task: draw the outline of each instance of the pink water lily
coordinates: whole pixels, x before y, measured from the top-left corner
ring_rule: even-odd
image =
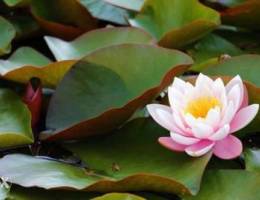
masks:
[[[213,80],[207,76],[200,74],[197,79],[194,86],[190,83],[175,77],[173,84],[168,89],[168,95],[170,106],[155,104],[151,104],[147,106],[149,112],[153,119],[163,127],[170,131],[170,137],[159,137],[160,144],[173,151],[185,151],[188,155],[196,157],[201,156],[211,151],[218,157],[222,159],[232,159],[240,155],[242,151],[242,143],[233,133],[241,129],[251,122],[257,114],[259,108],[258,104],[248,105],[248,98],[247,91],[239,75],[235,77],[225,86],[221,78]]]

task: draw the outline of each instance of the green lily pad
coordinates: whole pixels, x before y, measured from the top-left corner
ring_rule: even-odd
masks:
[[[195,66],[191,68],[196,70],[196,65],[200,64],[213,58],[218,57],[224,54],[227,54],[231,56],[235,56],[240,55],[242,54],[242,50],[241,50],[233,44],[228,41],[225,39],[215,34],[210,34],[195,44],[193,48],[189,50],[188,51],[195,61]]]
[[[0,108],[1,112],[0,113],[0,148],[6,148],[10,147],[15,146],[30,144],[33,142],[33,137],[31,127],[31,117],[30,112],[26,106],[22,102],[20,98],[16,94],[9,90],[5,89],[0,89],[0,103],[1,101]]]
[[[174,50],[166,49],[151,45],[125,44],[122,45],[112,46],[98,50],[87,56],[73,66],[58,86],[56,91],[50,102],[47,116],[46,127],[51,130],[44,135],[50,139],[72,139],[84,137],[95,134],[101,134],[106,133],[117,127],[126,121],[139,108],[144,106],[156,97],[165,87],[171,83],[174,76],[179,75],[187,69],[192,62],[191,58],[184,53]]]
[[[0,16],[0,49],[0,56],[5,54],[10,53],[11,49],[11,42],[14,38],[16,33],[15,29],[11,23],[4,18]]]
[[[246,170],[251,171],[260,172],[260,150],[258,149],[247,149],[244,153],[245,158]]]
[[[9,6],[10,7],[17,7],[28,6],[30,1],[31,0],[3,0],[5,4]]]
[[[123,25],[127,25],[128,23],[126,19],[129,17],[130,13],[126,10],[112,5],[108,3],[104,0],[80,0],[79,2],[86,8],[87,8],[92,15],[93,16],[98,19],[107,21]]]
[[[159,44],[166,47],[177,48],[183,47],[183,46],[195,41],[202,37],[211,31],[215,28],[220,24],[220,17],[217,11],[203,5],[196,0],[187,1],[171,0],[147,0],[142,8],[141,12],[137,14],[135,18],[129,20],[132,26],[140,27],[144,29],[153,35],[159,40]]]
[[[82,35],[76,39],[70,42],[65,41],[57,38],[46,36],[45,37],[47,44],[55,57],[57,61],[63,60],[78,59],[83,57],[98,49],[113,45],[127,43],[134,43],[139,44],[137,43],[150,44],[155,43],[155,39],[147,33],[140,29],[127,27],[128,28],[107,28],[99,29],[86,33]]]
[[[175,153],[164,148],[157,141],[159,137],[169,135],[168,131],[162,128],[150,119],[140,118],[130,122],[118,131],[112,135],[93,138],[83,142],[73,143],[65,145],[65,147],[73,152],[86,162],[89,168],[95,173],[99,173],[112,179],[117,180],[121,183],[121,187],[131,191],[136,190],[144,190],[182,194],[195,194],[199,191],[201,177],[206,166],[211,156],[211,153],[199,158],[193,158],[181,153]]]
[[[249,172],[244,170],[212,170],[205,173],[202,183],[200,192],[196,196],[192,197],[187,197],[183,199],[186,200],[241,200],[253,200],[260,199],[260,192],[259,188],[260,182],[260,173]]]
[[[242,79],[250,82],[254,84],[255,86],[260,87],[260,80],[258,74],[260,71],[260,67],[259,69],[260,63],[260,56],[258,55],[240,55],[242,56],[237,56],[226,60],[215,65],[213,65],[204,70],[203,73],[208,74],[206,75],[226,76],[236,76],[238,73],[242,78]]]
[[[143,4],[145,0],[104,0],[107,2],[113,5],[129,10],[136,11],[140,11],[142,6],[143,6]]]

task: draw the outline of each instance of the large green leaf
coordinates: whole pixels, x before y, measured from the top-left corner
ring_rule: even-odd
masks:
[[[147,33],[139,29],[127,27],[128,28],[107,28],[99,29],[86,33],[82,35],[76,39],[70,42],[65,41],[57,38],[46,36],[45,39],[47,44],[57,60],[64,60],[77,59],[81,58],[98,49],[113,45],[127,43],[140,43],[149,44],[155,43],[155,39]]]
[[[224,54],[227,54],[231,56],[234,56],[242,54],[242,50],[241,50],[233,44],[228,41],[225,39],[217,35],[213,34],[209,34],[204,38],[194,45],[194,47],[188,51],[195,61],[196,64],[191,69],[199,71],[198,64],[202,63],[210,59],[217,57],[219,57]]]
[[[134,11],[140,11],[143,4],[145,0],[104,0],[107,2],[113,5],[126,9]]]
[[[80,0],[79,2],[88,9],[91,14],[98,19],[99,19],[116,23],[118,24],[125,25],[127,24],[127,20],[126,19],[128,18],[130,13],[127,11],[123,9],[112,5],[108,3],[104,0]]]
[[[174,153],[161,146],[157,141],[159,137],[168,135],[169,133],[150,119],[140,118],[130,122],[114,134],[112,135],[96,137],[83,142],[68,144],[65,146],[86,162],[88,166],[93,172],[100,173],[103,175],[115,180],[125,180],[120,182],[120,188],[130,190],[144,190],[184,194],[196,194],[199,189],[201,177],[205,167],[211,156],[210,154],[204,156],[199,158],[193,158],[183,154]]]
[[[215,11],[203,5],[197,0],[182,1],[178,0],[146,0],[140,13],[134,18],[129,21],[134,26],[143,28],[149,32],[153,35],[159,40],[159,44],[166,47],[172,47],[176,48],[181,47],[197,40],[205,35],[216,27],[220,24],[220,18],[218,12]]]
[[[173,77],[185,71],[192,62],[190,57],[178,51],[166,49],[150,45],[124,44],[101,49],[87,56],[77,63],[74,66],[64,77],[51,100],[50,105],[48,110],[46,126],[52,131],[45,136],[53,136],[48,139],[73,139],[95,134],[105,133],[115,128],[123,123],[139,108],[144,106],[152,100],[168,85],[172,82]]]
[[[4,18],[0,16],[0,49],[0,56],[4,54],[6,54],[10,52],[11,50],[11,42],[14,38],[16,33],[15,29],[11,23]]]
[[[6,89],[0,89],[0,103],[1,101],[0,108],[1,112],[0,113],[0,148],[4,148],[14,146],[29,144],[33,142],[33,137],[31,127],[31,119],[30,112],[26,106],[22,102],[20,98],[13,92]]]
[[[242,170],[213,170],[205,173],[200,191],[197,196],[184,198],[184,200],[255,200],[260,199],[260,192],[259,188],[260,182],[260,174],[258,173],[250,172]]]

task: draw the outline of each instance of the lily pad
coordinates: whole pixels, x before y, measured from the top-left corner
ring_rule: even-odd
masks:
[[[144,106],[156,97],[165,87],[171,83],[174,76],[179,75],[185,71],[192,62],[191,58],[185,54],[179,51],[161,48],[152,45],[124,44],[122,45],[112,46],[98,50],[84,58],[73,66],[58,86],[55,93],[50,102],[47,116],[46,127],[51,130],[44,135],[50,139],[72,139],[84,137],[95,134],[101,134],[106,133],[117,127],[126,121],[139,108]]]
[[[11,50],[11,42],[14,38],[16,33],[15,29],[11,23],[4,18],[0,16],[0,49],[0,56],[4,54],[6,54],[10,52]]]
[[[41,54],[35,50],[29,47],[21,47],[15,51],[13,55],[7,60],[0,60],[0,73],[3,78],[17,82],[27,84],[31,78],[35,77],[39,78],[44,86],[49,87],[55,87],[57,84],[68,70],[76,61],[64,61],[53,63],[46,57]]]
[[[139,29],[133,28],[105,28],[89,32],[83,35],[71,42],[67,42],[57,38],[51,37],[45,37],[48,45],[58,61],[59,62],[53,62],[43,55],[30,47],[22,47],[16,50],[10,58],[6,60],[0,60],[0,74],[5,79],[27,84],[32,77],[36,77],[40,79],[45,87],[55,88],[59,81],[62,79],[64,75],[77,60],[78,59],[98,49],[113,45],[128,43],[139,44],[137,43],[151,44],[155,43],[154,38],[147,33]]]
[[[143,4],[145,0],[104,0],[107,2],[113,5],[129,10],[136,11],[140,11],[142,6],[143,6]]]
[[[140,118],[132,121],[112,135],[93,138],[83,142],[74,143],[65,145],[66,147],[80,157],[94,173],[99,173],[103,175],[119,181],[121,187],[131,191],[134,190],[144,190],[182,194],[195,194],[199,191],[201,177],[206,166],[211,156],[211,153],[199,158],[193,158],[184,154],[174,153],[161,146],[157,141],[159,137],[169,135],[168,131],[162,128],[150,119]]]
[[[126,19],[129,17],[130,13],[126,10],[112,5],[108,3],[104,0],[79,0],[80,3],[86,8],[87,8],[92,15],[93,16],[98,19],[107,21],[123,25],[127,25],[128,23]]]
[[[215,34],[210,34],[195,44],[193,48],[189,50],[188,51],[195,61],[195,66],[191,68],[196,70],[196,65],[197,65],[206,61],[213,58],[219,57],[224,54],[227,54],[231,56],[235,56],[240,55],[242,54],[242,50],[241,50],[233,44],[225,39]]]
[[[0,103],[1,101],[0,108],[1,112],[0,113],[0,148],[6,148],[14,146],[25,145],[33,143],[33,137],[31,127],[31,117],[30,112],[27,107],[22,103],[21,98],[11,91],[6,89],[0,89]]]
[[[250,171],[259,172],[260,172],[260,150],[258,149],[248,149],[244,152],[245,158],[246,170]]]
[[[139,27],[144,29],[153,35],[159,40],[159,44],[165,47],[178,48],[182,47],[190,43],[195,41],[204,36],[215,28],[220,24],[220,17],[217,11],[203,5],[196,0],[187,1],[171,0],[147,0],[144,4],[140,13],[134,18],[129,20],[130,24],[134,26]]]
[[[99,29],[85,33],[76,39],[70,42],[65,41],[57,38],[46,36],[45,39],[50,49],[58,61],[63,60],[78,59],[83,57],[98,49],[113,45],[125,43],[134,43],[139,44],[137,43],[151,44],[155,43],[155,39],[150,35],[140,29],[127,27],[128,28],[105,28]]]
[[[203,178],[201,189],[197,196],[184,198],[184,200],[224,200],[253,200],[260,199],[260,193],[259,189],[260,181],[260,173],[249,172],[244,170],[213,170],[206,172]]]
[[[51,34],[66,39],[72,39],[78,36],[84,32],[92,29],[96,27],[96,23],[88,11],[88,10],[83,7],[78,1],[72,0],[67,0],[65,4],[63,0],[58,0],[54,1],[50,0],[31,0],[31,10],[33,15],[38,22],[41,26],[43,28]]]
[[[243,3],[236,6],[232,8],[230,8],[222,12],[221,15],[223,22],[223,23],[233,25],[235,26],[249,28],[255,30],[259,30],[260,24],[259,20],[260,14],[259,10],[260,8],[260,1],[256,0],[248,0]]]

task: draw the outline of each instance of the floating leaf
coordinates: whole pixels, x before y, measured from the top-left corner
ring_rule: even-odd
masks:
[[[33,142],[33,137],[31,127],[31,119],[30,112],[26,106],[22,102],[20,98],[14,93],[6,89],[0,89],[0,103],[1,101],[0,108],[1,112],[0,113],[0,148],[5,148],[9,147],[14,146],[29,144]]]
[[[244,152],[245,158],[246,170],[256,172],[260,172],[260,150],[258,149],[248,149]]]
[[[0,16],[0,49],[0,56],[4,54],[6,54],[10,52],[11,50],[11,42],[14,38],[16,33],[15,29],[11,23],[2,17]]]
[[[260,182],[260,173],[249,172],[244,170],[213,170],[206,172],[203,178],[201,189],[197,196],[184,198],[184,200],[236,200],[253,200],[260,199],[260,192],[259,188]]]
[[[227,54],[231,56],[234,56],[242,54],[242,50],[241,50],[230,42],[219,36],[214,34],[209,34],[204,38],[194,45],[193,49],[191,49],[188,51],[190,55],[194,58],[196,64],[195,66],[200,63],[202,63],[212,58],[219,57],[224,54]]]
[[[125,44],[123,45],[113,46],[101,49],[87,56],[77,63],[74,66],[66,75],[60,84],[51,100],[47,116],[46,127],[52,131],[44,136],[53,136],[48,139],[73,139],[95,134],[105,133],[115,128],[123,123],[139,108],[144,106],[152,100],[172,81],[173,77],[180,74],[185,71],[192,62],[191,58],[185,54],[175,50],[171,50],[149,45]]]
[[[212,9],[207,7],[203,5],[197,0],[186,1],[172,0],[147,0],[144,4],[140,13],[134,18],[129,20],[132,25],[143,28],[149,32],[153,35],[159,40],[159,44],[166,47],[177,48],[181,47],[197,40],[202,37],[215,28],[220,24],[220,17],[218,13]]]
[[[60,37],[67,39],[72,39],[78,36],[84,32],[92,29],[96,27],[96,23],[93,19],[89,13],[78,1],[72,0],[54,0],[56,1],[50,0],[31,0],[31,6],[32,12],[34,16],[38,21],[41,26],[51,34]]]
[[[128,28],[107,28],[99,29],[85,33],[76,39],[70,42],[65,41],[57,38],[46,36],[45,39],[50,49],[58,61],[63,60],[78,59],[83,57],[98,49],[113,45],[125,43],[140,43],[149,44],[155,43],[155,39],[147,33],[140,29],[127,27]]]
[[[144,2],[144,0],[104,0],[107,2],[113,5],[129,10],[136,11],[140,11],[142,6]]]
[[[133,191],[134,190],[144,190],[183,194],[196,194],[199,189],[201,177],[205,167],[211,156],[210,153],[200,158],[193,158],[183,154],[174,153],[162,147],[157,141],[159,136],[165,136],[169,134],[166,130],[160,127],[150,119],[140,118],[130,122],[114,134],[105,137],[103,136],[97,137],[83,142],[67,144],[66,147],[77,155],[86,162],[90,170],[91,170],[95,173],[100,173],[113,179],[118,180],[120,184],[116,191],[121,190]]]
[[[31,0],[4,0],[2,1],[10,7],[17,7],[28,6],[30,1]]]
[[[124,25],[128,24],[126,19],[129,17],[129,12],[123,9],[112,5],[108,3],[104,0],[79,0],[80,3],[87,8],[92,15],[98,19],[107,21],[119,24]]]
[[[250,0],[246,1],[242,4],[240,4],[232,8],[230,8],[222,12],[221,16],[224,23],[240,27],[244,27],[252,29],[257,29],[259,30],[260,23],[258,19],[260,18],[260,11],[259,13],[260,5],[260,1],[258,0]]]
[[[7,60],[0,60],[0,73],[3,78],[14,81],[22,83],[29,83],[30,79],[34,77],[39,78],[44,86],[51,87],[55,87],[60,80],[68,70],[76,61],[63,61],[55,63],[51,63],[51,61],[40,53],[29,47],[21,47],[15,51],[13,55]]]
[[[53,53],[59,62],[52,62],[40,53],[29,47],[22,47],[16,50],[8,60],[0,60],[0,73],[5,79],[27,84],[30,79],[34,77],[41,79],[43,86],[54,88],[63,77],[64,75],[77,60],[78,59],[98,49],[112,45],[118,44],[131,43],[135,44],[139,43],[150,44],[155,43],[154,39],[150,35],[143,31],[135,28],[105,28],[89,32],[83,35],[71,42],[67,42],[53,37],[46,37],[46,40]],[[60,61],[65,60],[67,61]]]

